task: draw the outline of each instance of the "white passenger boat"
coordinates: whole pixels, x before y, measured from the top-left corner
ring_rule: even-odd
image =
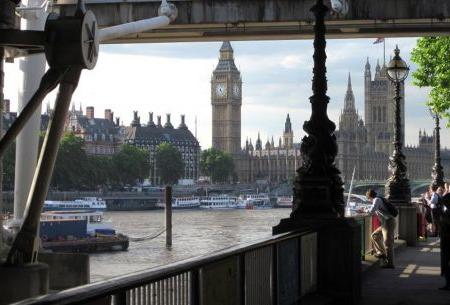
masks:
[[[277,199],[276,203],[276,207],[281,208],[291,208],[293,203],[293,196],[278,196]]]
[[[225,194],[223,195],[211,196],[203,198],[201,201],[200,208],[205,209],[225,209],[236,208],[237,206],[237,198]]]
[[[100,211],[103,211],[107,209],[106,203],[103,199],[95,197],[85,197],[85,198],[73,200],[74,201],[56,201],[46,200],[44,203],[44,211],[53,211],[76,210]]]
[[[262,193],[258,194],[248,194],[240,195],[238,200],[237,207],[237,208],[254,209],[261,209],[272,208],[268,194]]]
[[[172,209],[190,209],[199,208],[200,206],[200,201],[199,197],[177,197],[172,199]],[[156,207],[165,208],[165,202],[158,202]]]

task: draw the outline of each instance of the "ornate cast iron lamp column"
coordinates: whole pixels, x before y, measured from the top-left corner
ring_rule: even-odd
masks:
[[[311,10],[315,14],[314,36],[314,62],[312,86],[313,94],[310,98],[312,113],[309,121],[304,122],[303,128],[308,135],[302,139],[301,152],[303,161],[302,165],[297,171],[297,175],[294,182],[294,193],[293,210],[291,214],[291,218],[329,217],[333,218],[344,215],[343,184],[339,172],[334,163],[337,152],[336,138],[334,134],[335,124],[327,117],[327,106],[330,98],[326,95],[327,88],[326,69],[326,52],[325,29],[324,17],[328,10],[322,0],[318,0]]]
[[[443,168],[441,164],[440,147],[440,118],[439,114],[435,112],[430,108],[430,113],[434,120],[435,124],[434,141],[435,139],[435,162],[433,167],[431,177],[432,175],[432,185],[440,186],[443,187],[444,185],[444,177]]]
[[[404,154],[402,152],[401,125],[401,117],[400,100],[401,102],[400,89],[401,85],[408,75],[409,68],[399,55],[400,51],[396,45],[394,58],[388,63],[387,70],[387,76],[390,81],[394,83],[395,87],[395,95],[394,99],[395,105],[395,131],[393,144],[394,146],[394,150],[389,162],[389,168],[391,175],[388,179],[385,188],[385,193],[387,198],[394,203],[401,204],[406,204],[411,202],[411,195],[409,181],[407,177],[407,168]]]

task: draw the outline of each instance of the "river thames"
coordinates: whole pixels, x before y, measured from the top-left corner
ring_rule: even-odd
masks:
[[[269,209],[265,210],[175,210],[173,214],[173,244],[170,250],[165,247],[165,233],[154,239],[137,242],[131,242],[128,251],[122,251],[107,253],[90,254],[91,282],[94,282],[161,265],[212,252],[238,244],[271,236],[272,226],[278,224],[280,219],[288,217],[291,209]],[[152,211],[115,212],[105,212],[105,219],[111,220],[115,229],[119,232],[134,238],[144,236],[155,235],[164,229],[164,210],[154,210]]]

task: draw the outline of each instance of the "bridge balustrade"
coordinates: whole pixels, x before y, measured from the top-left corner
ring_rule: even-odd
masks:
[[[239,245],[210,254],[185,260],[87,285],[74,288],[43,296],[22,301],[16,304],[84,304],[97,305],[101,304],[130,305],[195,305],[206,304],[235,305],[239,304],[246,305],[296,304],[300,298],[315,291],[317,286],[317,233],[309,231],[276,235],[256,242]]]

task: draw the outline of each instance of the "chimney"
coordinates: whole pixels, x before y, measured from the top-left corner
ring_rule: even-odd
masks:
[[[115,114],[110,110],[112,109],[105,109],[105,119],[111,122],[114,122],[114,118],[113,114]]]
[[[117,116],[115,120],[116,122],[115,124],[117,127],[120,126],[120,118],[118,117]]]
[[[93,119],[94,117],[94,108],[93,106],[90,106],[86,107],[86,117],[89,119]]]
[[[187,129],[187,127],[185,123],[185,115],[181,115],[181,122],[178,128],[181,129]]]
[[[133,120],[131,124],[132,127],[139,127],[141,126],[140,121],[140,117],[138,115],[138,111],[133,111]]]
[[[165,122],[164,128],[173,128],[173,126],[170,121],[170,114],[166,114],[166,124]]]
[[[3,112],[5,113],[9,113],[10,111],[10,100],[8,99],[4,99]]]
[[[147,124],[147,126],[151,127],[155,127],[155,125],[153,121],[153,112],[149,112],[149,120]]]
[[[157,116],[157,127],[161,128],[162,127],[161,120],[161,116]]]

